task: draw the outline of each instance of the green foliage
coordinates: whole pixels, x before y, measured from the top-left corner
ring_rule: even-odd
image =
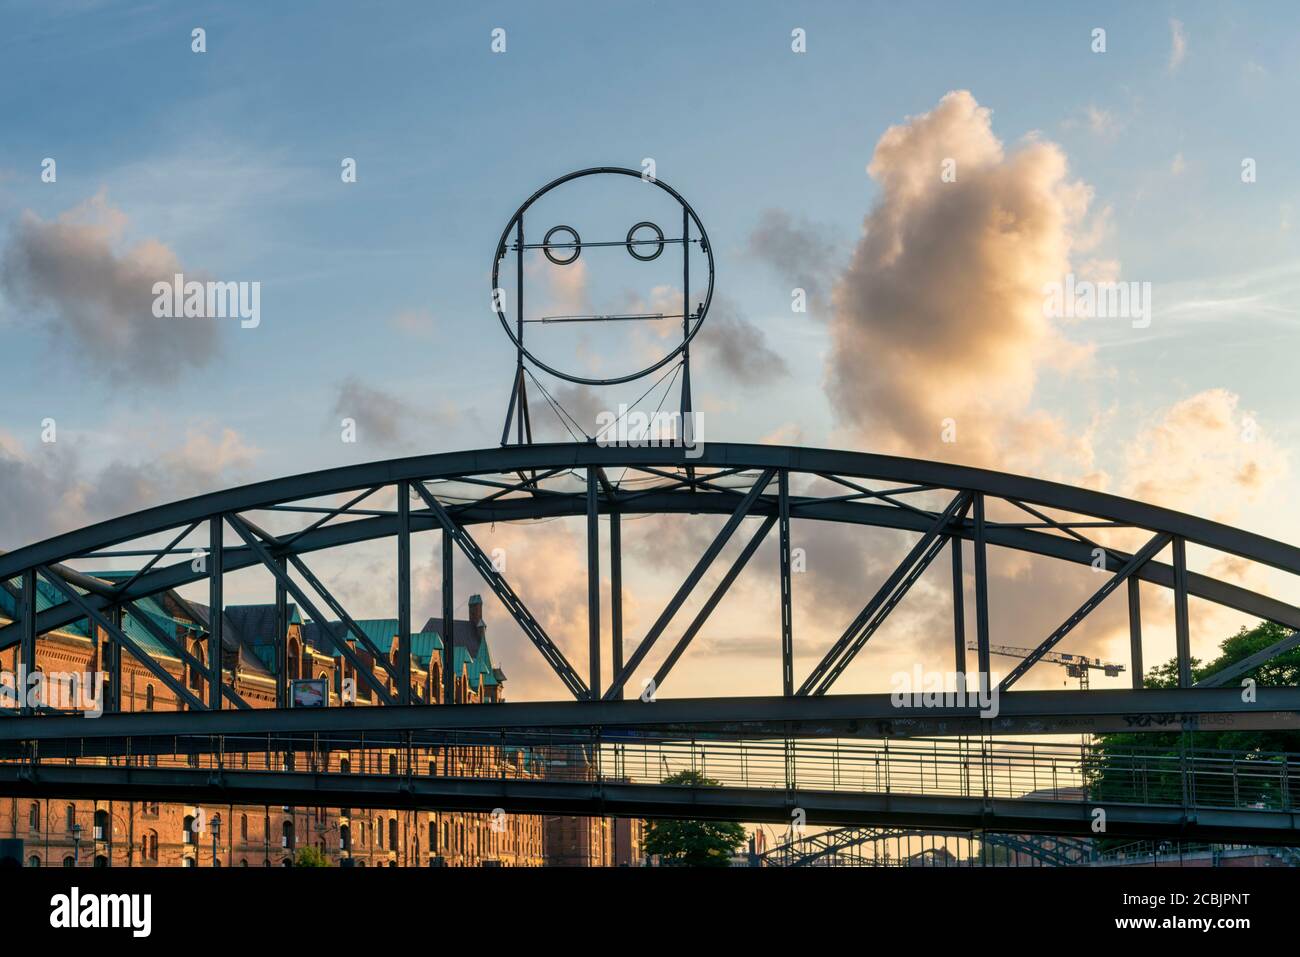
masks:
[[[1180,756],[1183,752],[1224,750],[1246,753],[1245,761],[1258,762],[1264,772],[1266,765],[1279,763],[1276,752],[1300,752],[1300,730],[1239,731],[1204,730],[1184,734],[1178,731],[1102,734],[1084,772],[1092,801],[1134,801],[1158,803],[1181,803],[1183,783]],[[1207,663],[1192,660],[1193,684],[1285,638],[1291,630],[1267,621],[1254,627],[1241,630],[1221,643],[1219,656]],[[1250,677],[1258,687],[1300,685],[1300,648],[1295,648],[1241,675],[1230,687]],[[1258,775],[1257,793],[1237,795],[1244,804],[1255,801],[1274,807],[1280,799],[1276,774],[1266,773]],[[1177,660],[1171,660],[1150,670],[1142,681],[1145,688],[1178,688]],[[1102,842],[1103,847],[1116,842]]]
[[[293,860],[293,867],[327,867],[328,863],[324,854],[320,849],[310,846],[303,846],[298,849]]]
[[[645,840],[645,853],[659,856],[662,864],[668,866],[729,866],[731,854],[745,841],[745,831],[741,825],[730,822],[665,820],[652,822],[648,825]],[[668,785],[699,786],[717,786],[719,782],[695,771],[683,771],[663,779],[662,783]]]

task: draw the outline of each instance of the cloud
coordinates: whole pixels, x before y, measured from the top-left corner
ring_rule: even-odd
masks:
[[[789,369],[784,357],[770,346],[763,330],[745,316],[735,302],[727,297],[715,294],[696,341],[704,350],[705,360],[719,369],[736,382],[743,385],[761,385],[789,375]]]
[[[338,385],[330,429],[336,428],[342,418],[352,418],[356,424],[356,440],[359,445],[375,444],[385,448],[402,449],[412,446],[420,437],[422,427],[432,426],[444,428],[459,420],[460,414],[456,406],[447,400],[441,403],[417,403],[389,391],[367,385],[354,376],[349,376]]]
[[[1263,500],[1280,487],[1290,467],[1285,453],[1262,429],[1253,416],[1240,409],[1240,397],[1224,388],[1207,389],[1177,402],[1154,417],[1125,448],[1120,492],[1126,496],[1229,523],[1237,519],[1246,505]]]
[[[116,460],[96,471],[87,467],[73,446],[62,440],[27,450],[12,437],[0,432],[0,486],[5,492],[5,507],[0,510],[0,548],[8,550],[99,521],[225,487],[246,475],[261,453],[234,430],[226,427],[214,436],[204,428],[189,427],[181,444],[157,455],[146,449],[142,461]]]
[[[438,326],[430,309],[408,309],[400,311],[391,319],[390,323],[394,329],[405,335],[419,339],[434,339],[438,331]]]
[[[840,420],[878,449],[982,464],[1005,463],[1019,456],[1028,466],[1065,456],[1073,464],[1088,462],[1092,451],[1059,419],[1028,407],[1043,368],[1074,370],[1087,360],[1087,352],[1064,339],[1045,316],[1043,288],[1065,275],[1093,193],[1085,184],[1069,181],[1066,158],[1058,146],[1032,137],[1009,153],[992,131],[991,113],[964,90],[947,94],[932,111],[884,132],[868,169],[880,187],[880,199],[866,217],[863,235],[835,289],[827,389]],[[945,444],[940,433],[945,419],[956,421],[958,442]],[[947,159],[955,162],[956,182],[944,182],[940,173]]]
[[[826,298],[837,274],[843,265],[839,242],[829,229],[802,218],[796,219],[783,209],[767,209],[762,212],[749,238],[749,252],[794,288],[803,288],[808,295],[811,315],[821,319]]]
[[[1168,68],[1170,72],[1177,71],[1182,64],[1187,54],[1187,37],[1184,25],[1179,19],[1171,18],[1169,22],[1171,37],[1171,47]]]
[[[218,352],[215,323],[209,320],[156,318],[153,314],[153,284],[185,271],[172,249],[155,240],[145,240],[128,248],[118,250],[130,218],[109,203],[102,192],[50,222],[26,211],[16,224],[0,260],[0,289],[17,304],[24,304],[47,317],[51,331],[89,372],[111,378],[115,383],[175,383],[187,370],[204,367]]]

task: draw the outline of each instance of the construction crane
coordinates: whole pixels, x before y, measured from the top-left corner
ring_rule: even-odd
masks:
[[[1082,655],[1049,651],[1042,654],[1038,660],[1051,662],[1065,667],[1068,676],[1078,678],[1080,690],[1089,690],[1089,670],[1099,670],[1109,677],[1117,676],[1126,670],[1124,665]],[[1023,659],[1028,658],[1034,653],[1034,649],[1000,645],[989,645],[989,653]],[[969,650],[978,650],[978,644],[972,639],[967,646]]]

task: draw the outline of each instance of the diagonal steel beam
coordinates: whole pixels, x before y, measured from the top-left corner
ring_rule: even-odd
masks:
[[[620,673],[616,675],[604,697],[606,701],[616,697],[680,608],[749,512],[762,493],[772,481],[776,473],[776,469],[766,469],[748,490],[729,518],[632,655]]]
[[[90,619],[129,652],[167,687],[194,710],[206,710],[206,705],[179,682],[158,662],[97,609],[93,607],[71,586],[47,566],[38,566],[37,571]]]
[[[153,620],[147,613],[137,607],[134,602],[127,602],[121,608],[142,625],[155,639],[187,666],[201,671],[205,670],[205,666]],[[247,709],[251,706],[233,689],[222,682],[221,689],[224,696],[239,709]]]
[[[358,625],[301,558],[289,551],[289,545],[244,517],[239,515],[240,522],[254,534],[273,547],[277,553],[284,554],[288,562],[297,570],[359,643],[363,647],[376,659],[389,663],[389,651],[378,648]],[[320,618],[322,625],[326,619]]]
[[[1300,645],[1300,631],[1293,631],[1289,635],[1259,651],[1195,683],[1193,688],[1211,688],[1220,687],[1244,673]]]
[[[568,690],[578,699],[589,698],[590,691],[560,650],[477,543],[461,525],[454,521],[443,506],[424,486],[422,482],[413,482],[412,486],[423,499],[445,532],[459,547],[505,607],[520,628],[539,650]],[[451,638],[446,638],[448,665],[455,661]]]
[[[660,690],[667,675],[721,600],[752,557],[777,520],[777,516],[768,516],[760,526],[714,590],[664,661],[653,678],[654,688]]]
[[[849,626],[801,685],[797,693],[801,696],[811,693],[819,685],[870,620],[936,540],[940,540],[941,532],[971,500],[971,494],[964,491],[957,494],[942,512],[933,516],[930,526],[855,618]]]
[[[386,688],[346,642],[335,635],[326,618],[302,588],[287,573],[250,529],[245,519],[232,513],[227,516],[227,520],[235,531],[246,543],[257,558],[275,577],[278,583],[284,587],[308,613],[312,619],[320,623],[322,632],[340,653],[353,667],[357,674],[385,704],[394,705],[398,702],[388,692]],[[352,622],[351,627],[359,632],[359,628]]]
[[[1163,549],[1173,537],[1162,532],[1155,535],[1088,599],[1009,673],[998,685],[999,693],[1007,690],[1104,600],[1110,594],[1133,575],[1139,567]]]
[[[944,536],[937,536],[922,556],[912,566],[903,580],[897,586],[817,687],[811,694],[824,695],[911,589],[946,545]]]

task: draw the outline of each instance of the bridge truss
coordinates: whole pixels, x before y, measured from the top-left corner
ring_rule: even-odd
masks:
[[[155,735],[228,743],[243,736],[268,736],[271,751],[306,734],[354,735],[595,729],[681,739],[703,734],[733,739],[1036,734],[1060,731],[1300,728],[1300,688],[1263,688],[1248,702],[1231,684],[1242,673],[1300,644],[1297,632],[1246,661],[1194,683],[1188,601],[1194,598],[1300,630],[1300,607],[1188,567],[1188,546],[1300,575],[1300,548],[1202,518],[1082,488],[962,466],[862,453],[788,447],[713,443],[688,449],[577,444],[516,446],[415,457],[330,469],[216,492],[102,522],[0,555],[0,582],[19,611],[0,631],[0,651],[17,647],[20,661],[33,663],[42,637],[79,622],[107,636],[108,713],[95,722],[26,704],[0,719],[0,743],[11,753],[57,755],[61,741],[119,758]],[[975,706],[899,707],[886,695],[831,695],[832,688],[922,576],[946,551],[952,575],[952,671],[984,676],[990,673],[989,563],[1003,548],[1095,569],[1099,585],[1000,682],[1000,714],[983,718]],[[488,708],[428,703],[411,684],[411,535],[431,531],[442,533],[442,619],[453,620],[453,552],[461,551],[565,689],[568,701],[507,703]],[[773,696],[669,699],[660,696],[675,667],[766,538],[774,533],[778,544],[773,580],[782,608],[772,639],[780,653],[782,694]],[[912,535],[904,556],[806,675],[795,675],[793,536],[803,522],[888,530]],[[474,536],[483,524],[564,518],[586,519],[588,640],[585,657],[572,661]],[[640,515],[716,516],[722,523],[644,636],[624,649],[621,520]],[[1132,689],[1057,692],[1011,691],[1020,678],[1120,589],[1128,596]],[[277,709],[252,709],[240,696],[221,652],[225,578],[247,568],[263,572],[276,600]],[[377,646],[310,565],[314,553],[380,540],[393,542],[398,622],[395,653]],[[284,645],[291,599],[314,621],[339,620],[343,632],[322,631],[380,707],[289,710]],[[1173,599],[1179,688],[1143,689],[1141,582],[1168,589]],[[146,597],[206,584],[209,609],[202,660],[137,607]],[[119,696],[122,655],[133,656],[186,705],[185,713],[123,713]],[[207,676],[198,694],[171,673],[123,627],[127,618],[140,624],[171,656]],[[673,625],[733,539],[745,542],[689,621]],[[611,630],[601,634],[601,568],[608,561]],[[975,662],[966,661],[966,602],[973,606]],[[97,566],[129,559],[134,568],[108,578],[91,573]],[[356,649],[385,664],[385,676],[368,666]],[[967,542],[972,556],[972,589],[963,568]],[[655,693],[628,697],[638,679]],[[454,701],[449,667],[442,701]]]

